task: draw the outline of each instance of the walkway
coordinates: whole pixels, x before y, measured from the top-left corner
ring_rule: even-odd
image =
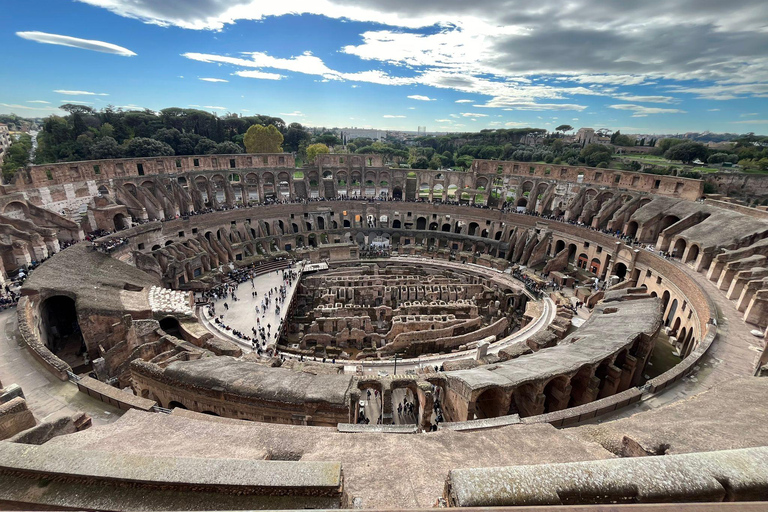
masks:
[[[55,377],[34,359],[20,341],[17,328],[16,308],[0,312],[0,381],[6,386],[15,383],[21,387],[29,407],[38,423],[57,413],[72,415],[78,412],[84,412],[91,416],[94,425],[111,423],[122,415],[123,411],[94,399],[79,391],[75,383],[62,381]]]
[[[743,321],[743,313],[737,311],[735,302],[727,299],[724,292],[717,288],[716,283],[709,281],[704,273],[695,272],[691,267],[676,260],[668,260],[694,280],[713,301],[717,309],[718,332],[712,346],[691,374],[659,393],[611,414],[601,416],[599,420],[593,421],[599,423],[630,416],[638,412],[656,409],[671,403],[688,398],[708,390],[717,385],[734,379],[752,376],[759,356],[763,348],[763,340],[751,334],[750,330],[754,328]]]
[[[274,343],[280,323],[286,316],[294,293],[301,278],[302,264],[297,264],[291,270],[298,272],[298,276],[287,289],[286,297],[280,308],[279,314],[275,313],[275,299],[280,296],[277,291],[273,292],[271,304],[267,309],[266,313],[262,313],[260,307],[264,298],[268,296],[270,290],[283,285],[283,270],[272,271],[255,277],[252,285],[250,280],[239,284],[236,290],[237,301],[233,301],[231,297],[214,301],[216,316],[223,315],[222,323],[248,336],[253,336],[252,328],[265,327],[270,326],[271,338],[267,340],[267,344]],[[213,318],[207,315],[208,307],[203,307],[199,315],[206,327],[217,335],[225,338],[236,343],[246,352],[252,352],[251,343],[240,339],[213,322]],[[253,292],[259,293],[256,297],[251,296]],[[228,309],[224,308],[224,303],[228,304]]]

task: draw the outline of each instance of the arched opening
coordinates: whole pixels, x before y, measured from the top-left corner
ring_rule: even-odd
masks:
[[[614,275],[615,275],[620,278],[619,279],[623,281],[625,278],[627,272],[627,268],[625,264],[621,262],[619,262],[614,265],[613,271],[614,269]]]
[[[555,248],[554,255],[559,254],[565,247],[565,241],[561,240],[558,240],[555,244]]]
[[[695,245],[691,245],[688,251],[688,254],[685,259],[685,263],[694,262],[695,262],[698,257],[699,253],[699,246],[694,244]]]
[[[555,377],[544,388],[543,393],[545,397],[544,406],[544,413],[554,412],[565,408],[570,400],[569,396],[564,396],[564,391],[568,386],[568,377]]]
[[[392,193],[392,195],[393,199],[398,200],[402,200],[402,188],[400,187],[394,187]]]
[[[674,248],[672,252],[672,257],[682,258],[684,254],[686,247],[687,243],[683,238],[679,238],[675,243]]]
[[[83,355],[87,351],[79,324],[75,303],[74,299],[64,296],[54,296],[45,300],[41,306],[41,317],[43,325],[41,331],[45,345],[52,353],[71,366],[76,374],[91,370],[90,363],[86,364]]]
[[[121,230],[129,228],[129,224],[124,214],[119,213],[114,216],[114,225],[116,230]]]
[[[528,201],[526,198],[522,197],[523,198],[519,198],[516,203],[516,206],[521,207],[526,207],[528,203]]]
[[[429,226],[429,230],[433,231],[437,231],[438,227],[438,224],[435,222],[431,222]]]
[[[325,229],[325,220],[322,216],[318,216],[317,219],[318,229],[321,230]]]
[[[441,231],[444,232],[450,232],[450,224],[448,223],[444,223],[441,228]]]
[[[181,339],[180,330],[180,325],[178,319],[171,317],[165,317],[160,322],[160,328],[167,334]]]
[[[102,185],[98,187],[98,191],[99,195],[104,196],[110,195],[109,194],[109,192],[106,186]]]
[[[157,245],[153,245],[151,250],[153,251],[160,250],[161,248],[161,246],[156,244]]]
[[[422,217],[419,217],[417,220],[417,226],[416,226],[418,230],[425,230],[426,228],[426,218]]]
[[[595,274],[599,274],[601,266],[601,261],[597,258],[593,258],[591,262],[590,263],[589,270],[590,272]]]
[[[636,237],[638,228],[638,224],[636,221],[632,221],[628,223],[626,230],[625,235],[633,239]]]
[[[201,411],[202,414],[213,416],[220,416],[220,415],[211,411]]]
[[[476,400],[475,407],[475,419],[493,418],[506,415],[508,411],[506,407],[504,407],[505,398],[503,390],[500,388],[490,388],[479,395]]]
[[[401,221],[399,220],[394,220],[392,224],[392,227],[395,229],[400,229],[401,227]]]
[[[181,403],[176,401],[171,401],[168,406],[169,409],[179,408],[180,409],[184,409],[186,410],[188,408]]]
[[[468,235],[471,236],[475,236],[477,230],[479,226],[477,222],[472,222],[469,224],[468,231]]]
[[[677,311],[678,303],[677,299],[674,299],[672,302],[666,317],[665,320],[665,326],[669,327],[672,321],[675,317]]]
[[[581,253],[578,258],[577,262],[577,266],[582,269],[587,269],[588,258],[587,254],[583,253]]]

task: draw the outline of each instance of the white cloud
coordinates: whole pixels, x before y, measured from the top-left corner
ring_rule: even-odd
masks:
[[[95,103],[91,102],[82,101],[70,100],[65,100],[66,102],[70,104],[85,105],[92,105]]]
[[[0,103],[0,107],[5,107],[11,109],[33,110],[34,111],[45,111],[49,112],[53,110],[58,110],[58,107],[34,107],[25,105],[15,104]]]
[[[442,123],[450,123],[453,121],[450,119],[436,119],[435,122]]]
[[[90,40],[55,34],[33,31],[28,31],[24,32],[16,32],[16,35],[22,38],[46,44],[58,45],[118,55],[123,56],[134,56],[137,54],[126,48],[106,42],[95,40]]]
[[[199,80],[209,82],[218,83],[222,82],[225,83],[229,81],[225,79],[215,78],[210,78],[204,77],[206,78],[199,78]]]
[[[623,110],[632,111],[633,113],[632,117],[645,117],[651,114],[675,114],[686,113],[685,111],[678,109],[652,107],[648,107],[632,104],[619,104],[617,105],[609,105],[608,108],[619,110]]]
[[[285,77],[279,74],[273,73],[269,73],[256,70],[241,70],[234,73],[234,74],[241,77],[258,79],[273,80],[279,80]]]
[[[474,101],[469,99],[459,99],[461,100],[456,100],[455,103],[474,103]]]
[[[461,113],[461,116],[466,117],[488,117],[488,115],[487,114],[475,113]]]
[[[406,118],[406,116],[402,115],[383,115],[383,118],[389,118],[387,119],[398,118]]]
[[[525,123],[521,122],[512,121],[504,123],[505,126],[510,127],[528,127],[529,125]]]
[[[732,124],[768,124],[768,119],[750,119],[752,120],[733,121]]]
[[[105,93],[97,93],[88,91],[72,90],[54,90],[53,92],[60,94],[68,95],[81,96],[109,96]]]
[[[203,108],[215,110],[227,110],[227,108],[226,107],[218,106],[204,106]]]
[[[31,103],[48,104],[50,104],[50,102],[42,100],[29,100],[26,102]]]
[[[743,113],[745,114],[741,114],[740,117],[747,117],[760,115],[757,113]]]
[[[716,112],[722,110],[718,108],[714,108],[712,109],[708,109],[709,112]]]
[[[420,101],[436,101],[436,99],[421,95],[408,95],[407,98]]]
[[[289,113],[280,113],[281,116],[292,117],[305,117],[305,114],[297,110]]]
[[[671,103],[677,99],[671,96],[655,95],[635,95],[623,93],[625,94],[622,94],[611,96],[615,99],[623,101],[634,102],[638,102],[661,103],[667,104]]]

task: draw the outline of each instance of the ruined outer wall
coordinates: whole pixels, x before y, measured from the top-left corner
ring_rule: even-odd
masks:
[[[474,160],[472,168],[475,173],[497,173],[500,168],[501,174],[534,178],[560,180],[587,185],[616,188],[693,200],[699,199],[703,194],[703,182],[699,180],[669,176],[661,176],[628,171],[587,167],[507,161],[483,160]]]

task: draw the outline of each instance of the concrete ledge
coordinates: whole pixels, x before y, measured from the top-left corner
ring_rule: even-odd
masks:
[[[114,387],[92,378],[86,376],[81,378],[77,383],[79,391],[83,392],[92,397],[116,407],[122,410],[135,409],[146,411],[150,411],[157,403],[154,401],[139,397],[120,390]]]
[[[341,463],[310,461],[302,462],[236,459],[216,459],[181,457],[156,457],[108,452],[69,450],[64,448],[15,444],[4,442],[0,444],[0,500],[66,506],[72,508],[101,509],[199,509],[203,508],[220,509],[237,504],[237,508],[279,508],[287,506],[301,508],[338,508],[343,500]]]
[[[32,413],[28,408],[25,399],[20,397],[16,397],[0,405],[0,440],[9,438],[27,429],[34,427],[36,423]]]
[[[642,390],[638,388],[632,388],[617,394],[579,406],[569,408],[545,414],[524,418],[520,421],[525,424],[538,423],[549,423],[557,427],[565,427],[577,424],[616,410],[639,401],[643,394]]]
[[[418,425],[371,425],[344,423],[338,423],[337,428],[338,432],[347,433],[373,433],[406,434],[415,434],[419,432]]]
[[[560,505],[630,503],[751,501],[764,499],[768,494],[768,447],[652,457],[624,458],[559,464],[465,469],[452,470],[446,483],[445,496],[451,506],[472,507],[491,506],[544,505]]]
[[[438,430],[469,431],[482,430],[484,429],[502,427],[521,423],[520,415],[514,414],[513,415],[509,415],[492,418],[474,420],[470,420],[462,422],[449,422],[439,425]]]

